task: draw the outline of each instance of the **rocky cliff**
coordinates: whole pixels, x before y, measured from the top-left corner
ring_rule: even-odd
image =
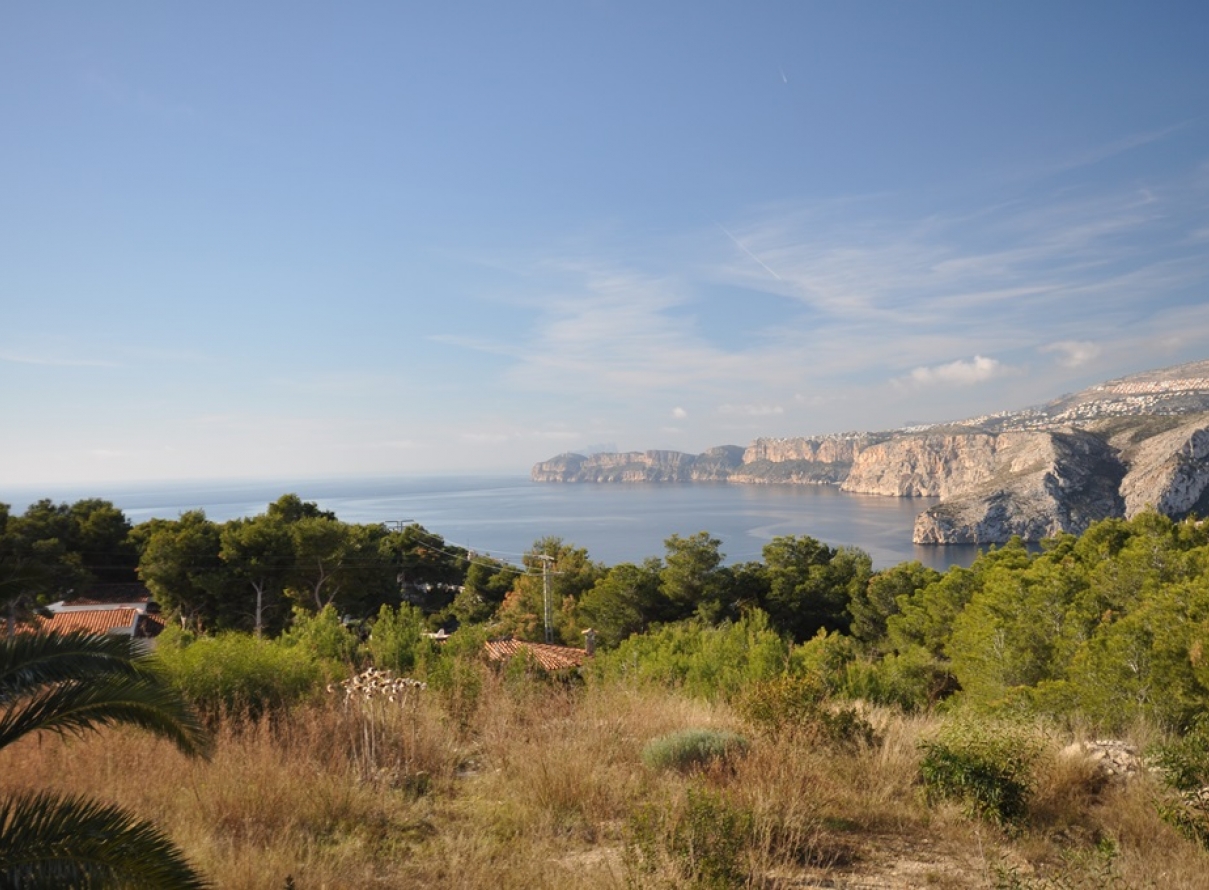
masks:
[[[1209,514],[1209,417],[1200,415],[1189,421],[1136,442],[1118,442],[1122,455],[1130,468],[1122,482],[1120,490],[1124,501],[1124,513],[1128,518],[1145,509],[1153,508],[1166,515],[1181,516],[1191,513],[1204,517]]]
[[[938,486],[937,494],[945,499],[916,518],[913,539],[916,543],[1001,543],[1017,535],[1027,541],[1037,541],[1063,532],[1082,533],[1092,522],[1124,514],[1124,501],[1119,490],[1127,469],[1116,452],[1103,438],[1085,431],[1071,429],[1066,431],[1004,433],[993,437],[993,443],[981,443],[976,453],[987,458],[983,464],[960,459],[954,462],[962,473],[962,485],[953,488],[954,473],[942,473],[947,488]]]
[[[915,543],[1003,543],[1016,534],[1031,542],[1063,532],[1080,533],[1095,521],[1154,508],[1169,516],[1209,515],[1209,361],[1108,382],[1040,407],[976,418],[961,424],[917,430],[758,440],[745,448],[723,446],[696,456],[664,450],[587,456],[566,454],[534,466],[534,481],[803,483],[838,484],[847,492],[900,497],[931,496],[943,501],[917,517],[914,534]]]
[[[842,490],[854,493],[907,497],[914,496],[947,497],[980,484],[995,475],[1001,462],[1001,435],[978,433],[961,433],[942,435],[905,435],[896,437],[864,450],[854,460],[851,470],[841,485]]]
[[[839,484],[847,478],[856,457],[865,449],[881,439],[873,433],[843,436],[778,438],[761,438],[756,440],[743,451],[741,465],[730,472],[729,481],[750,484],[789,483],[800,484]]]
[[[530,477],[536,482],[588,482],[603,483],[727,481],[731,472],[741,464],[743,449],[736,446],[720,446],[699,455],[663,450],[636,452],[595,454],[588,456],[571,453],[563,454],[534,466]]]

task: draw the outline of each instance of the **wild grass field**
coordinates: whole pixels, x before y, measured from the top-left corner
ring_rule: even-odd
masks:
[[[223,888],[699,888],[1209,888],[1209,523],[1145,513],[1046,541],[1038,553],[1016,540],[941,574],[914,562],[873,573],[868,556],[799,536],[774,539],[761,561],[728,566],[708,533],[668,539],[666,558],[605,568],[557,538],[538,541],[521,570],[445,549],[425,530],[346,525],[294,496],[284,496],[262,516],[220,528],[198,512],[132,529],[112,504],[37,505],[0,533],[10,625],[46,598],[43,585],[136,570],[164,608],[153,672],[176,700],[195,708],[215,735],[212,758],[193,761],[147,735],[118,730],[63,742],[45,733],[12,743],[13,716],[37,703],[14,682],[0,691],[0,803],[21,790],[50,789],[119,806],[165,829],[214,887]],[[583,668],[552,677],[526,656],[492,664],[487,642],[507,639],[512,653],[545,636]],[[371,695],[347,695],[345,684],[368,668],[408,680]],[[10,833],[0,804],[0,853],[22,847]],[[98,525],[109,529],[107,548],[85,543]],[[71,674],[84,691],[98,678]],[[53,690],[65,675],[42,677]]]
[[[476,663],[445,688],[412,688],[400,696],[346,700],[340,687],[309,702],[254,717],[228,714],[211,718],[216,745],[210,760],[189,760],[167,744],[131,729],[79,739],[29,738],[0,755],[3,789],[56,788],[117,803],[162,826],[216,887],[238,890],[461,887],[506,890],[525,888],[1158,888],[1180,890],[1209,887],[1209,854],[1160,815],[1175,799],[1155,774],[1144,769],[1127,780],[1108,780],[1086,759],[1063,752],[1079,733],[1033,725],[973,726],[954,717],[822,704],[778,721],[750,697],[731,704],[703,701],[666,688],[614,682],[568,683]],[[977,753],[983,729],[1011,745],[957,776],[955,786],[923,778],[928,752]],[[978,791],[1003,786],[1010,777],[1022,783],[1022,810],[1002,818]],[[1154,732],[1139,724],[1129,740],[1141,751],[1156,743]],[[986,773],[987,762],[1019,766],[1010,776]]]

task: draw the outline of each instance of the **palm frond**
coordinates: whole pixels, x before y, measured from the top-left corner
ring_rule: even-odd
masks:
[[[209,754],[209,736],[196,715],[176,692],[157,676],[105,676],[96,682],[70,681],[44,687],[33,694],[10,703],[0,718],[0,749],[27,734],[44,731],[66,734],[78,734],[112,725],[127,724],[139,727],[169,740],[186,754],[205,757]]]
[[[80,631],[63,634],[51,633],[21,633],[0,640],[0,704],[45,684],[115,675],[132,676],[152,670],[151,662],[141,649],[141,642],[126,636],[92,634]]]
[[[196,715],[156,668],[155,660],[144,653],[140,642],[128,637],[76,633],[64,634],[22,634],[0,641],[0,749],[28,733],[46,730],[61,733],[78,733],[119,723],[131,723],[168,739],[189,755],[208,756],[209,738]]]
[[[199,890],[210,886],[188,863],[183,854],[160,830],[119,807],[96,802],[77,796],[61,796],[46,792],[31,792],[0,800],[0,886],[15,888],[126,886],[158,890]]]

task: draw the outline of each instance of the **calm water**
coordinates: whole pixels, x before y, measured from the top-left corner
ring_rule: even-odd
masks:
[[[455,544],[513,562],[538,539],[550,535],[587,549],[591,558],[609,565],[664,555],[663,541],[672,534],[688,535],[705,530],[720,539],[728,563],[759,559],[762,546],[777,535],[808,535],[833,546],[848,545],[864,549],[879,569],[914,559],[942,570],[953,564],[968,565],[978,551],[970,546],[916,546],[910,542],[915,515],[937,502],[931,498],[890,498],[845,494],[830,486],[700,484],[682,485],[537,484],[522,476],[453,476],[364,480],[233,483],[197,483],[24,489],[0,488],[0,499],[19,512],[39,497],[70,502],[90,496],[111,500],[135,524],[154,517],[174,519],[185,510],[200,508],[215,522],[261,513],[282,494],[292,492],[351,523],[414,521]]]

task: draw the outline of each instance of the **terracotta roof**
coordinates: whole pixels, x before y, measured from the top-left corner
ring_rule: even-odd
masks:
[[[530,642],[511,639],[487,641],[485,647],[489,658],[493,661],[506,661],[523,652],[528,652],[541,667],[548,671],[569,670],[582,666],[587,656],[586,650],[550,644]]]
[[[138,619],[136,637],[156,637],[164,628],[164,623],[160,615],[146,614],[134,608],[99,608],[95,609],[58,612],[49,618],[40,618],[26,628],[35,628],[43,632],[66,633],[81,631],[97,634],[129,632]]]
[[[91,633],[102,634],[117,630],[129,629],[133,627],[138,611],[133,608],[109,608],[72,611],[55,613],[51,618],[40,619],[37,623],[39,629],[48,632],[68,633],[74,631],[86,631]]]

